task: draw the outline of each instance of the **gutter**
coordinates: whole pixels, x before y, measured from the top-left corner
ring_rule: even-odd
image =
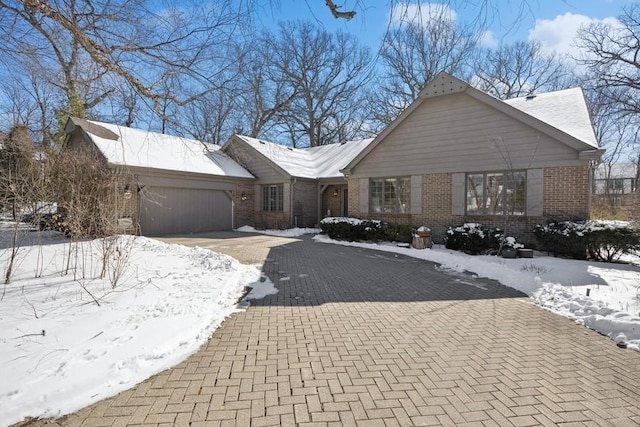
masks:
[[[291,181],[290,192],[290,224],[297,228],[297,218],[294,217],[294,189],[295,185],[297,182],[297,178],[293,177]]]

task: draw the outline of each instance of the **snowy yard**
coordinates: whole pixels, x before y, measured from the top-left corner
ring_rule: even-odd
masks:
[[[1,290],[4,294],[0,306],[0,426],[10,425],[27,417],[46,417],[66,414],[127,389],[156,373],[175,365],[197,350],[226,317],[236,310],[236,303],[246,286],[255,287],[248,298],[259,297],[276,291],[272,284],[255,267],[242,265],[233,258],[204,249],[170,245],[142,237],[121,236],[117,244],[130,251],[130,261],[114,286],[117,255],[113,255],[105,279],[99,279],[104,247],[99,240],[71,246],[67,243],[49,244],[64,239],[57,233],[30,233],[22,243],[44,241],[42,245],[21,247],[12,281]],[[0,250],[0,265],[5,269],[9,249]],[[68,259],[74,267],[65,274]],[[5,229],[3,244],[9,233]]]
[[[119,275],[113,274],[118,268],[118,254],[112,253],[104,280],[99,278],[105,245],[99,240],[71,246],[58,232],[34,233],[26,227],[19,231],[24,238],[11,284],[3,286],[4,295],[0,303],[0,426],[12,424],[26,417],[46,417],[66,414],[127,389],[156,373],[175,365],[197,350],[226,317],[237,309],[236,303],[246,285],[254,288],[247,298],[259,298],[277,291],[271,282],[252,266],[241,265],[237,260],[208,250],[167,244],[142,237],[121,236],[117,242],[130,253],[129,262]],[[640,350],[640,266],[559,259],[537,253],[534,259],[504,259],[493,256],[471,256],[436,246],[432,249],[419,250],[388,244],[355,243],[332,240],[321,234],[314,237],[317,242],[363,247],[401,254],[436,262],[453,271],[465,271],[496,280],[526,293],[537,303],[626,344],[632,349]],[[268,230],[259,231],[246,226],[242,231],[289,237],[319,232],[315,229]],[[0,264],[5,268],[9,250],[0,248]],[[10,243],[0,224],[0,241],[6,249]],[[640,258],[632,257],[628,260],[640,264]]]

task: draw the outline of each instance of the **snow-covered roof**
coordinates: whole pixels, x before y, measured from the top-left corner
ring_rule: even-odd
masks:
[[[581,88],[568,89],[539,94],[533,96],[508,99],[505,103],[522,111],[562,131],[571,136],[596,148],[598,145],[583,92]]]
[[[187,172],[229,177],[254,178],[251,174],[222,151],[220,146],[190,139],[105,123],[93,121],[86,121],[90,125],[83,129],[110,164],[117,165]]]
[[[372,138],[352,141],[339,144],[333,144],[304,148],[293,148],[262,140],[240,135],[235,135],[282,169],[291,176],[314,179],[344,177],[340,171],[356,156],[374,140]]]
[[[609,165],[601,162],[595,170],[594,177],[595,179],[620,178],[635,178],[636,176],[637,166],[633,163],[616,163]],[[606,173],[610,171],[610,173]]]

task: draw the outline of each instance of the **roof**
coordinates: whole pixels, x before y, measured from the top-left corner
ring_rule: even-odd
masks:
[[[220,146],[190,139],[111,124],[72,118],[73,124],[81,127],[86,134],[105,157],[108,162],[114,165],[197,173],[227,177],[254,178],[251,174],[222,151]]]
[[[339,144],[333,144],[304,148],[293,148],[263,140],[240,135],[234,136],[243,141],[276,165],[286,173],[295,177],[315,179],[344,177],[340,171],[356,156],[373,141],[374,138],[351,141]]]
[[[598,149],[598,143],[594,133],[592,123],[583,92],[581,88],[568,89],[539,94],[534,96],[514,98],[503,101],[507,104],[520,110],[594,147]]]
[[[500,100],[445,72],[441,72],[422,89],[417,99],[411,104],[361,152],[342,169],[347,174],[356,165],[424,102],[430,99],[455,93],[465,93],[488,106],[492,107],[582,153],[596,158],[604,151],[599,149],[583,92],[581,88],[576,88],[546,93],[531,97],[517,98],[506,101]]]

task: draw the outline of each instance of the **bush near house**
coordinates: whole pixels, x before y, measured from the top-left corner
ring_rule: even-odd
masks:
[[[504,231],[499,228],[491,228],[478,223],[464,223],[463,225],[455,227],[449,227],[445,235],[445,247],[452,250],[456,250],[475,255],[479,254],[488,253],[496,254],[503,247],[521,248],[523,245],[517,242],[515,238],[511,236],[505,237]]]
[[[411,225],[393,224],[377,220],[370,220],[346,217],[327,217],[322,220],[320,224],[323,234],[327,234],[331,239],[342,239],[350,241],[392,241],[410,243],[413,233],[413,229]]]
[[[590,259],[611,262],[617,262],[622,255],[640,251],[640,232],[632,227],[627,222],[619,221],[551,221],[545,225],[537,225],[534,230],[534,234],[540,244],[540,248],[556,255],[565,256],[577,259]]]

